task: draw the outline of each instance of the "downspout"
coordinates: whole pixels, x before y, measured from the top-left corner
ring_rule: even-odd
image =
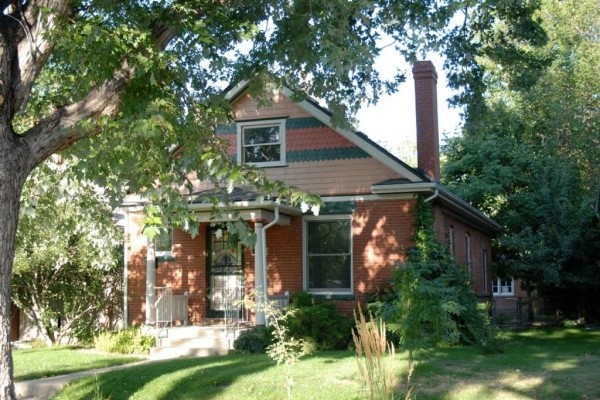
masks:
[[[424,200],[425,203],[427,203],[433,200],[438,197],[439,193],[439,190],[436,186],[434,194]]]
[[[262,249],[263,263],[262,267],[264,268],[263,275],[264,280],[263,284],[265,299],[268,294],[268,289],[267,282],[268,284],[267,272],[268,268],[267,267],[267,257],[266,234],[266,230],[274,225],[279,222],[280,215],[279,212],[279,206],[275,205],[274,213],[275,212],[274,220],[269,223],[263,227],[262,234],[262,244],[263,248]]]

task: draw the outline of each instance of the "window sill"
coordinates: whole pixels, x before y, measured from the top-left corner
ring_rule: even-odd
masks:
[[[156,258],[156,262],[167,262],[174,261],[175,259],[175,257],[173,255],[169,254],[165,255],[157,255]]]
[[[514,297],[516,296],[512,293],[503,293],[501,294],[495,293],[494,292],[493,297]]]
[[[338,293],[311,293],[309,292],[313,297],[319,300],[349,301],[353,301],[357,299],[356,298],[354,294],[350,293],[345,293],[347,294],[342,293],[336,294]]]
[[[284,163],[248,163],[246,164],[261,168],[273,168],[286,167],[290,164]]]

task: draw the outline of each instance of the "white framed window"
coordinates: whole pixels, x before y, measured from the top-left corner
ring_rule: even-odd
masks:
[[[285,165],[286,161],[285,146],[285,119],[278,119],[275,120],[246,121],[237,123],[238,144],[237,155],[239,163],[245,163],[263,166],[278,166]]]
[[[155,254],[156,257],[172,257],[173,233],[171,227],[166,229],[161,229],[159,234],[154,238]]]
[[[471,237],[469,233],[468,232],[465,236],[465,259],[467,266],[467,268],[470,275],[472,272],[472,254],[471,241]]]
[[[352,270],[352,219],[350,215],[331,215],[333,216],[305,217],[303,229],[304,235],[303,241],[304,265],[304,287],[306,291],[317,294],[352,294],[353,283]]]
[[[509,279],[495,278],[492,282],[493,296],[514,296],[514,279]]]

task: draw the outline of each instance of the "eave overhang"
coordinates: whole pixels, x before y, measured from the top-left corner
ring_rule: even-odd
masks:
[[[434,196],[441,201],[444,206],[462,216],[466,218],[472,223],[484,229],[493,234],[496,234],[502,231],[502,227],[470,204],[453,193],[443,186],[436,182],[409,182],[411,183],[391,184],[377,184],[372,186],[371,189],[374,194],[417,193]]]
[[[269,223],[275,220],[275,208],[279,208],[280,213],[277,225],[289,226],[292,217],[299,216],[303,214],[300,208],[282,204],[278,204],[273,201],[241,201],[232,203],[228,206],[220,203],[216,207],[233,211],[222,219],[225,220],[233,220],[237,216],[233,213],[247,221],[261,221]],[[214,206],[209,203],[193,203],[188,205],[188,209],[194,212],[197,217],[199,222],[207,222],[214,221]]]

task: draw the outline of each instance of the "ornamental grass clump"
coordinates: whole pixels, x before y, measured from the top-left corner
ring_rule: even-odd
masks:
[[[378,399],[384,399],[386,400],[394,398],[394,376],[393,361],[395,357],[395,350],[394,345],[386,340],[386,330],[385,323],[381,320],[378,322],[373,321],[372,315],[370,315],[371,321],[367,321],[359,306],[358,317],[355,311],[355,315],[356,329],[352,331],[352,335],[356,350],[356,357],[360,376],[368,392],[369,399],[373,400]]]

